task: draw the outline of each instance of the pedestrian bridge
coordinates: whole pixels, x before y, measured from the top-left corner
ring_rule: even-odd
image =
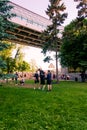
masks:
[[[13,12],[11,13],[15,13],[17,16],[11,19],[11,22],[15,23],[19,26],[17,27],[16,27],[14,31],[12,31],[8,30],[9,35],[10,34],[14,34],[13,35],[17,37],[14,39],[9,40],[15,43],[26,45],[30,46],[35,47],[41,48],[42,47],[42,43],[39,37],[41,33],[44,29],[46,29],[47,26],[51,24],[51,21],[46,18],[35,13],[16,4],[12,2],[9,3],[14,7],[11,11]],[[63,27],[60,27],[60,31],[64,30],[63,29]]]

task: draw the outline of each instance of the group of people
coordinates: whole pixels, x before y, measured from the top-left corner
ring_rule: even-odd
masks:
[[[47,84],[47,90],[50,91],[52,90],[52,75],[50,70],[46,71],[48,72],[46,74],[42,69],[38,69],[34,75],[35,80],[34,78],[35,83],[40,83],[40,85],[39,89],[40,89],[44,90]]]
[[[44,90],[46,87],[47,85],[47,90],[50,91],[52,90],[52,75],[50,70],[47,71],[47,73],[41,69],[39,69],[35,72],[34,76],[34,80],[35,84],[38,83],[39,83],[39,89],[40,89]],[[18,84],[18,76],[19,78],[17,71],[15,74],[15,83]],[[24,85],[25,82],[23,77],[21,77],[20,82],[21,85]]]

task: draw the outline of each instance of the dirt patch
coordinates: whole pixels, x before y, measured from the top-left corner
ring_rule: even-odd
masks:
[[[9,83],[4,82],[2,83],[1,81],[0,86],[9,87],[20,87],[24,88],[22,87],[27,88],[31,88],[35,89],[40,87],[40,84],[32,84],[24,83],[23,85],[21,84],[16,84],[13,82],[7,82]]]
[[[22,85],[18,85],[16,86],[27,88],[34,88],[32,89],[36,88],[39,88],[40,85],[36,84],[26,84]]]

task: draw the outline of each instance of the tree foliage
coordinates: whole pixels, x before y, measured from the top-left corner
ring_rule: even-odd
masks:
[[[25,71],[29,71],[30,69],[30,65],[25,61],[23,61],[19,63],[18,66],[18,70],[22,72]]]
[[[70,24],[65,27],[63,34],[63,43],[61,47],[61,50],[59,55],[61,59],[61,63],[63,66],[70,67],[74,68],[74,70],[79,67],[81,69],[85,71],[87,68],[87,60],[86,62],[87,56],[87,18],[86,20],[87,16],[87,1],[85,0],[73,0],[79,3],[78,4],[76,8],[78,9],[78,14],[77,18],[70,23]]]
[[[5,43],[7,42],[4,42],[8,39],[15,37],[14,36],[10,34],[7,33],[8,28],[9,30],[13,29],[16,25],[12,23],[9,21],[12,17],[16,16],[16,14],[11,13],[11,9],[14,7],[9,4],[9,0],[1,0],[0,3],[0,51],[4,50],[4,49],[8,48],[9,45]],[[0,67],[0,68],[5,67],[6,67],[6,63],[3,61],[1,57],[0,58],[0,63],[2,62],[2,64],[0,64]]]
[[[2,66],[1,70],[7,72],[8,73],[14,70],[12,66],[15,66],[14,65],[14,59],[12,57],[12,52],[15,47],[15,44],[13,44],[10,42],[4,42],[4,45],[5,43],[8,47],[1,51],[0,52],[0,56],[2,60],[5,64],[6,67],[4,67]],[[12,64],[13,62],[13,65]]]
[[[25,61],[24,60],[24,53],[22,51],[23,47],[22,49],[22,46],[13,44],[11,45],[9,45],[9,47],[0,52],[0,56],[2,59],[4,63],[5,61],[6,67],[7,68],[3,67],[1,69],[2,71],[8,73],[12,72],[10,73],[12,73],[16,71],[27,71],[25,70],[29,71],[30,69],[30,65]],[[6,42],[6,44],[12,44],[8,42],[9,43]],[[14,56],[13,53],[12,52],[14,52]]]
[[[8,28],[10,30],[14,28],[15,26],[15,24],[9,21],[11,18],[16,16],[16,14],[11,13],[11,9],[14,7],[9,4],[9,0],[1,0],[0,3],[0,39],[1,43],[4,39],[4,41],[8,39],[8,38],[12,38],[14,36],[12,35],[7,33]]]
[[[79,0],[79,2],[76,8],[78,9],[78,16],[79,18],[83,18],[83,19],[87,17],[87,0]]]
[[[70,24],[65,27],[63,34],[63,43],[61,47],[60,53],[59,55],[61,59],[61,63],[63,67],[64,66],[74,68],[75,71],[77,67],[81,68],[82,70],[86,70],[87,68],[87,60],[86,62],[87,56],[87,28],[86,30],[87,26],[87,21],[85,18],[83,21],[83,26],[81,26],[78,28],[77,29],[78,23],[78,19],[75,20],[70,23]]]

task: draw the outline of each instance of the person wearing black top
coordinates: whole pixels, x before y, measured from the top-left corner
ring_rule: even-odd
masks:
[[[52,75],[50,71],[51,70],[48,70],[47,77],[47,85],[48,91],[51,91],[52,89]]]
[[[34,79],[35,83],[39,83],[39,75],[37,70],[35,74],[34,73],[35,81]]]
[[[45,72],[41,69],[39,69],[40,75],[40,86],[41,84],[40,89],[44,89],[45,87]]]

